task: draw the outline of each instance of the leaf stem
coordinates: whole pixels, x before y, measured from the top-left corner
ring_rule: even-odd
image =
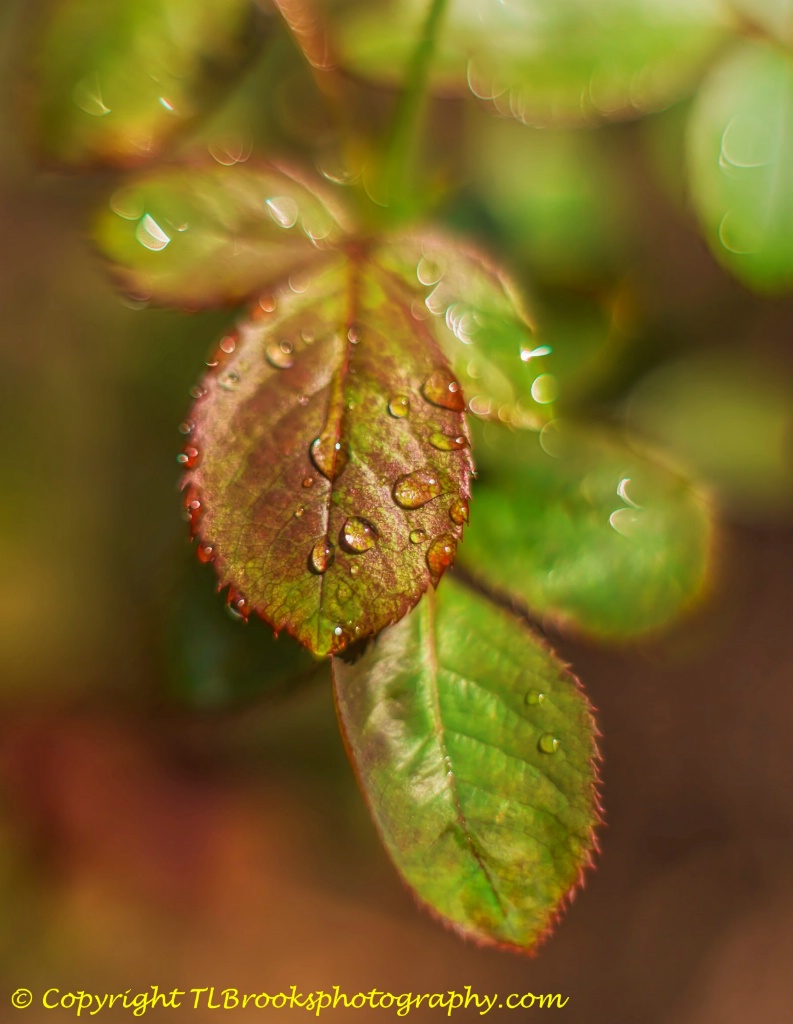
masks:
[[[408,65],[403,89],[396,104],[387,139],[384,167],[384,183],[389,202],[400,202],[410,191],[414,160],[417,147],[417,135],[425,101],[430,68],[436,46],[437,33],[447,5],[447,0],[430,0],[429,7],[420,35]]]

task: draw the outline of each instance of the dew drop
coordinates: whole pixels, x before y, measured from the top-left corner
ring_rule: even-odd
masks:
[[[305,507],[301,505],[295,509],[294,516],[296,518],[301,518],[305,511]]]
[[[438,283],[443,276],[443,271],[435,261],[425,256],[419,261],[416,272],[417,278],[422,285],[430,286]]]
[[[240,377],[236,372],[230,371],[222,376],[218,381],[219,386],[225,390],[232,391],[238,387],[240,382]]]
[[[200,385],[196,385],[191,388],[189,392],[190,396],[196,399],[200,399],[204,397],[207,393],[207,389]]]
[[[139,221],[135,232],[135,236],[138,242],[146,248],[152,251],[160,251],[167,247],[171,239],[158,223],[152,218],[150,214],[146,213]]]
[[[531,688],[526,695],[525,702],[531,706],[538,706],[543,704],[545,700],[545,694],[537,689]]]
[[[236,340],[231,336],[226,336],[220,341],[219,346],[222,351],[227,354],[233,353],[236,347]]]
[[[309,329],[305,329],[301,331],[301,336],[303,340],[307,345],[311,345],[315,340],[315,333]]]
[[[337,637],[341,637],[343,633],[343,631],[342,627],[337,625],[334,629],[333,631],[335,636]]]
[[[449,508],[449,514],[451,521],[458,525],[462,525],[468,522],[469,518],[469,507],[467,502],[462,499],[456,499]]]
[[[335,551],[332,545],[323,539],[315,544],[310,553],[309,558],[309,565],[313,572],[320,575],[326,572],[333,562],[335,557]]]
[[[205,564],[210,563],[214,558],[214,547],[210,544],[204,544],[199,546],[197,553],[200,561]]]
[[[433,540],[427,551],[426,558],[427,564],[433,577],[437,578],[453,563],[455,552],[455,538],[449,534],[443,534]]]
[[[450,451],[462,449],[468,445],[468,439],[463,435],[447,435],[440,432],[436,432],[431,435],[429,439],[431,445],[438,450],[445,451]]]
[[[285,229],[292,228],[297,222],[299,214],[299,208],[297,203],[292,197],[284,196],[276,196],[278,197],[268,198],[265,203],[273,220],[281,227]]]
[[[235,618],[240,620],[247,621],[249,614],[248,602],[245,597],[240,594],[231,586],[228,591],[227,604],[227,609],[230,615]]]
[[[550,733],[545,733],[540,738],[538,742],[538,747],[540,751],[546,754],[553,754],[558,750],[559,744],[559,740]]]
[[[427,536],[426,531],[419,528],[420,529],[415,529],[410,532],[409,537],[412,544],[419,544],[425,541]]]
[[[184,421],[179,425],[178,429],[181,434],[186,435],[190,434],[194,428],[195,424],[191,421]]]
[[[187,447],[184,451],[177,456],[177,462],[187,468],[191,468],[196,465],[199,457],[199,452],[197,448],[193,447]]]
[[[294,364],[293,348],[290,342],[286,341],[278,343],[273,342],[267,345],[265,353],[267,361],[270,365],[277,369],[290,369]]]
[[[397,395],[390,399],[388,406],[388,411],[392,417],[402,419],[408,416],[410,408],[410,403],[408,397],[404,395]]]
[[[465,403],[459,383],[455,380],[449,378],[448,374],[442,370],[435,370],[422,386],[422,392],[426,400],[437,406],[455,411],[462,411],[465,407]]]
[[[264,295],[259,298],[258,303],[261,310],[265,313],[272,313],[276,308],[276,299],[271,295]]]
[[[313,486],[314,482],[314,477],[305,477],[302,482],[302,486],[305,488],[309,488]]]
[[[323,434],[312,442],[310,448],[310,457],[317,469],[329,480],[335,480],[345,468],[348,458],[347,452],[335,435]]]
[[[359,564],[352,564],[349,568],[349,572],[351,576],[356,576],[359,571]]]
[[[360,326],[354,323],[349,329],[347,335],[348,339],[351,344],[356,345],[360,343],[362,336],[362,332]]]
[[[397,504],[406,509],[415,509],[421,507],[442,493],[442,487],[433,470],[423,469],[399,477],[393,486],[393,497]]]
[[[350,517],[344,523],[341,533],[341,542],[344,548],[353,553],[362,553],[372,548],[378,540],[378,531],[372,523],[362,517]]]

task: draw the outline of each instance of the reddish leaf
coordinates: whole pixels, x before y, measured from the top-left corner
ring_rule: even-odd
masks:
[[[215,561],[221,586],[229,584],[229,601],[245,616],[254,609],[278,630],[284,628],[319,655],[334,652],[402,617],[452,561],[466,516],[471,461],[459,387],[427,325],[412,316],[402,282],[367,255],[354,252],[298,282],[294,279],[220,344],[216,365],[203,382],[189,421],[193,424],[182,460],[188,469],[184,484],[202,559]]]

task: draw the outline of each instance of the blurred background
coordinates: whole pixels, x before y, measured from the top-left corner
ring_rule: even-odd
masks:
[[[119,172],[63,173],[39,168],[26,145],[26,56],[34,5],[8,0],[0,8],[0,312],[2,449],[0,563],[0,1019],[18,1018],[7,999],[16,988],[106,991],[205,986],[261,991],[330,989],[408,991],[561,992],[565,1021],[658,1024],[776,1024],[791,1019],[793,939],[793,630],[793,404],[793,297],[756,295],[721,269],[704,243],[687,199],[682,172],[685,101],[638,120],[579,130],[534,129],[489,115],[470,98],[432,101],[429,163],[439,166],[443,216],[497,253],[529,290],[544,335],[555,338],[567,405],[574,414],[615,419],[666,448],[714,494],[719,512],[717,551],[706,601],[665,635],[609,649],[554,631],[551,642],[581,677],[599,714],[604,761],[602,855],[556,932],[532,959],[467,946],[419,911],[398,882],[368,818],[338,736],[327,671],[258,624],[233,622],[190,546],[178,496],[179,425],[211,345],[234,313],[188,314],[150,309],[119,297],[87,240],[87,224],[121,179]],[[239,153],[249,147],[313,162],[325,115],[315,86],[284,29],[275,27],[268,48],[190,144]],[[351,86],[363,124],[377,125],[392,97]],[[419,1010],[410,1019],[437,1019],[439,1011]]]

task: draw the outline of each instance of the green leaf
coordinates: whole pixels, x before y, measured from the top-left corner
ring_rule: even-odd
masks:
[[[591,859],[598,816],[595,729],[590,707],[576,681],[522,622],[449,578],[400,623],[382,633],[354,665],[334,659],[335,692],[339,717],[351,758],[378,829],[397,870],[422,903],[460,933],[481,942],[529,950],[548,932]]]
[[[42,145],[49,156],[70,164],[101,162],[125,165],[149,160],[224,93],[223,85],[234,79],[263,40],[265,21],[250,0],[58,0],[43,27],[36,56],[37,93],[36,118]]]
[[[763,43],[744,43],[719,65],[705,83],[692,110],[688,136],[688,159],[693,199],[704,226],[709,244],[719,260],[749,285],[760,290],[781,290],[793,284],[793,57],[778,49]]]
[[[478,97],[493,103],[498,112],[534,124],[618,116],[635,116],[668,104],[686,93],[725,32],[725,14],[714,0],[558,0],[554,3],[526,0],[505,3],[500,0],[450,0],[433,64],[434,82],[439,91],[457,91],[468,86]],[[427,6],[425,0],[393,0],[389,5],[360,3],[341,15],[338,43],[342,62],[357,72],[377,80],[400,82]]]
[[[162,651],[165,664],[166,698],[193,709],[211,711],[238,707],[306,679],[317,668],[317,663],[308,652],[289,637],[275,637],[271,628],[261,621],[253,620],[247,625],[228,613],[210,585],[211,567],[201,565],[190,550],[188,563],[170,588],[163,611],[164,625]]]
[[[365,255],[353,252],[346,258],[283,286],[267,305],[223,339],[190,415],[188,443],[181,460],[187,467],[185,504],[192,513],[203,557],[214,561],[222,585],[230,584],[229,602],[244,613],[255,610],[278,630],[284,628],[320,656],[331,653],[403,616],[452,561],[467,513],[470,461],[461,392],[433,338],[404,302],[404,284]]]
[[[378,257],[407,283],[414,294],[410,303],[414,317],[423,320],[444,352],[466,394],[470,411],[481,417],[499,419],[522,427],[542,425],[549,417],[558,391],[549,347],[537,343],[531,321],[517,290],[506,275],[462,242],[438,235],[398,238],[382,248]]]
[[[96,221],[94,235],[121,285],[129,292],[161,303],[196,308],[238,301],[281,282],[296,270],[303,272],[328,259],[328,249],[341,238],[338,216],[329,201],[280,167],[269,165],[210,166],[183,166],[156,171],[134,178],[117,190]]]
[[[711,548],[711,522],[707,503],[686,478],[628,447],[616,437],[590,427],[586,432],[556,419],[539,434],[512,431],[490,423],[474,434],[479,478],[475,494],[473,523],[458,556],[465,569],[488,587],[516,594],[533,612],[547,615],[599,636],[619,638],[653,630],[673,620],[702,591]]]

